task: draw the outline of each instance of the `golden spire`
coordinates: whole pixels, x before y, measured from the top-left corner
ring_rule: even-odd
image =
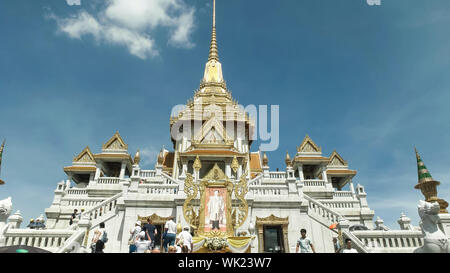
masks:
[[[287,167],[292,167],[292,162],[288,151],[287,150],[286,155],[285,162]]]
[[[263,157],[263,165],[264,167],[268,166],[268,158],[266,154],[266,152],[264,152]]]
[[[218,50],[217,42],[216,37],[216,2],[217,1],[213,0],[213,18],[212,35],[211,39],[210,50],[209,54],[208,61],[214,60],[218,62],[219,61]]]
[[[134,158],[134,163],[135,165],[139,165],[140,161],[140,152],[138,149],[137,151]]]

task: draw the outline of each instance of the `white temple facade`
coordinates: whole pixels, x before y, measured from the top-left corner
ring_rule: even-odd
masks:
[[[212,174],[230,181],[235,185],[245,183],[245,216],[241,223],[233,213],[234,236],[250,236],[254,238],[247,252],[258,253],[279,251],[285,253],[294,253],[301,229],[306,229],[318,253],[335,252],[333,238],[350,238],[358,252],[412,252],[423,244],[423,236],[420,229],[411,225],[405,214],[399,220],[400,230],[389,230],[380,218],[374,223],[374,211],[370,209],[364,186],[357,183],[356,172],[335,150],[331,155],[324,155],[321,149],[309,136],[305,137],[298,147],[295,155],[286,154],[286,169],[279,171],[271,171],[268,156],[261,152],[252,152],[250,136],[255,123],[238,105],[227,88],[223,75],[217,47],[214,8],[214,19],[210,51],[203,78],[198,89],[183,111],[170,118],[170,130],[179,134],[172,134],[173,150],[162,149],[157,158],[154,170],[141,169],[139,152],[132,156],[122,136],[117,132],[103,146],[98,154],[87,147],[73,159],[73,165],[64,168],[68,180],[59,182],[56,187],[52,204],[45,211],[47,228],[41,230],[20,228],[22,220],[20,212],[9,216],[8,224],[0,226],[0,246],[27,245],[38,247],[54,252],[87,252],[94,230],[104,221],[108,235],[105,252],[127,253],[130,230],[138,219],[152,218],[160,234],[168,217],[173,216],[179,227],[187,225],[194,227],[194,216],[188,219],[185,205],[189,194],[188,184],[195,184]],[[75,208],[81,213],[70,226],[69,222]],[[190,130],[189,125],[197,123],[199,130]],[[201,196],[195,196],[192,200],[194,208]],[[156,246],[161,244],[162,237],[157,235]],[[446,226],[446,235],[450,234],[450,226]],[[201,213],[198,207],[191,212]],[[232,204],[237,200],[234,192]]]

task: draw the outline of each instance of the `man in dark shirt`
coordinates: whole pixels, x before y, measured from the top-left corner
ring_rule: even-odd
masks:
[[[76,209],[74,209],[74,212],[71,216],[70,223],[68,224],[72,225],[73,224],[73,220],[76,218],[78,210]]]
[[[155,226],[152,223],[151,217],[147,219],[147,225],[146,223],[143,227],[143,231],[145,232],[146,236],[146,240],[152,241],[151,242],[151,248],[152,250],[155,246],[155,236],[157,235],[157,231]]]

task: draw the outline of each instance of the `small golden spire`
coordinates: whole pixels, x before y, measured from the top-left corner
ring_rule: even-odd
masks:
[[[198,155],[197,156],[194,162],[193,167],[196,170],[194,171],[199,171],[201,168],[202,167],[200,159]]]
[[[292,167],[292,162],[289,154],[287,150],[286,155],[285,162],[287,167]]]
[[[266,154],[266,152],[264,152],[263,157],[263,166],[268,166],[268,158]]]
[[[137,165],[140,163],[140,153],[139,149],[138,149],[135,155],[134,160],[134,164]]]

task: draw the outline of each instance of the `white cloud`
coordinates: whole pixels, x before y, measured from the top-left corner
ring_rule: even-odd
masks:
[[[141,165],[144,166],[149,166],[155,164],[156,162],[157,157],[160,151],[157,149],[151,146],[140,151],[141,159]]]
[[[154,34],[159,28],[167,28],[169,35],[168,45],[184,48],[191,48],[195,45],[189,40],[194,27],[194,17],[195,9],[186,5],[182,0],[108,0],[106,4],[97,10],[96,14],[92,14],[84,10],[68,18],[63,18],[53,15],[49,17],[56,20],[59,30],[72,38],[80,39],[88,35],[93,36],[97,41],[124,46],[126,47],[131,54],[143,59],[155,56],[159,54],[156,45]]]

